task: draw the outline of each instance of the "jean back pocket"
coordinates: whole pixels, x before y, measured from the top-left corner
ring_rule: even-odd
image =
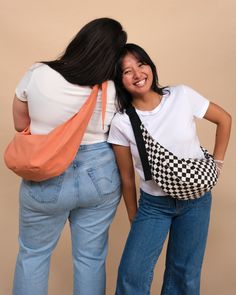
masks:
[[[62,186],[63,177],[64,173],[60,175],[49,179],[44,181],[37,182],[24,180],[25,187],[26,187],[30,196],[38,202],[41,203],[56,203],[59,197]]]
[[[89,176],[91,179],[100,197],[107,196],[119,190],[120,190],[120,177],[119,173],[118,168],[114,159],[111,159],[111,160],[107,162],[102,165],[101,164],[88,169],[87,171]]]

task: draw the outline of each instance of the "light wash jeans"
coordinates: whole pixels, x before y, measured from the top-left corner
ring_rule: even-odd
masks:
[[[154,268],[168,234],[169,233],[168,247],[166,257],[166,266],[161,294],[164,295],[198,295],[200,292],[200,277],[203,258],[206,244],[210,214],[211,202],[211,192],[207,193],[199,199],[186,201],[182,201],[174,199],[168,196],[153,196],[141,191],[138,212],[133,222],[123,254],[120,265],[117,284],[116,295],[145,295],[150,294],[150,290]]]
[[[112,148],[107,142],[81,146],[77,155],[70,167],[60,176],[42,182],[22,181],[20,192],[20,218],[19,241],[20,247],[16,266],[13,291],[13,295],[48,295],[48,277],[51,254],[56,245],[66,221],[70,221],[74,270],[74,295],[105,295],[105,261],[107,254],[108,230],[116,211],[120,198],[120,179]]]

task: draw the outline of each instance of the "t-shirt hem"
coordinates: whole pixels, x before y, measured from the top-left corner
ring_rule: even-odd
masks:
[[[27,99],[23,97],[20,96],[17,89],[15,89],[15,94],[17,98],[18,99],[24,102],[27,102]]]
[[[122,146],[128,147],[131,145],[127,144],[126,144],[112,140],[107,140],[108,143]]]

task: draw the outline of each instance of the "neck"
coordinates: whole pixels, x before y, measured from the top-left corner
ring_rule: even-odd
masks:
[[[157,93],[153,91],[146,94],[139,96],[137,96],[133,97],[132,103],[134,107],[142,111],[150,111],[154,109],[160,104],[162,97],[162,96]]]

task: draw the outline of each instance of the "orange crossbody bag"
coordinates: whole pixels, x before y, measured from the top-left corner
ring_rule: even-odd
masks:
[[[5,151],[4,158],[7,167],[18,175],[27,180],[38,181],[42,181],[59,175],[66,170],[76,156],[78,150],[86,129],[94,110],[96,104],[99,87],[100,86],[96,85],[92,88],[91,94],[78,112],[68,120],[51,131],[50,133],[41,135],[37,134],[31,134],[28,128],[21,132],[17,132]],[[104,122],[106,107],[106,98],[107,82],[102,83],[102,122],[104,128]]]

